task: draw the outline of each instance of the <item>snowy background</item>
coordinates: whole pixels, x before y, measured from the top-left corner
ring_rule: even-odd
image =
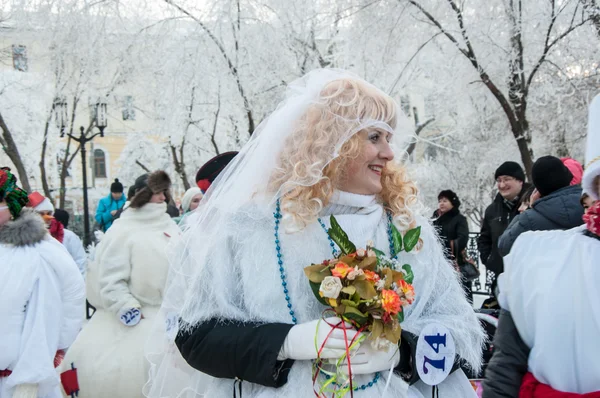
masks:
[[[99,97],[107,101],[110,117],[106,137],[94,142],[107,148],[109,175],[129,184],[146,169],[167,169],[181,192],[193,184],[198,166],[217,153],[239,149],[257,126],[281,99],[285,85],[315,67],[334,67],[352,70],[392,95],[415,124],[418,135],[411,138],[417,145],[406,146],[405,158],[419,184],[426,205],[434,209],[438,191],[449,188],[458,193],[475,232],[485,209],[494,195],[494,169],[505,160],[516,160],[530,170],[532,161],[543,155],[569,156],[583,162],[588,104],[600,90],[600,2],[594,0],[178,0],[150,1],[89,0],[0,0],[0,128],[0,164],[13,166],[24,184],[43,192],[63,208],[68,198],[76,202],[81,189],[77,143],[59,137],[52,110],[55,98],[66,98],[69,122],[65,131],[77,133],[80,125],[93,132],[89,106]],[[110,178],[90,191],[92,201],[107,193]]]

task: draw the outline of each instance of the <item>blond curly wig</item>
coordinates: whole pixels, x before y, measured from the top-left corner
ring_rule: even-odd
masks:
[[[292,229],[302,229],[307,225],[317,220],[319,212],[328,205],[335,190],[343,179],[351,177],[344,174],[348,163],[360,155],[364,145],[364,136],[370,128],[362,128],[364,120],[380,121],[395,129],[400,115],[397,105],[393,99],[376,88],[360,80],[348,78],[333,81],[326,85],[319,95],[319,100],[309,106],[308,110],[298,121],[293,132],[286,141],[278,159],[278,165],[269,182],[269,192],[280,191],[282,209],[293,225]],[[397,225],[404,230],[416,225],[412,208],[418,203],[416,186],[410,179],[404,167],[394,162],[388,162],[382,173],[382,190],[378,196],[379,201],[391,212]],[[337,157],[330,161],[332,153],[338,153]],[[340,149],[335,147],[340,142],[344,142]]]

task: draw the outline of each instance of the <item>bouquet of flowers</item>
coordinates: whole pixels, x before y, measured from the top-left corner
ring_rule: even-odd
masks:
[[[341,250],[340,256],[303,268],[313,291],[318,301],[329,307],[325,312],[334,312],[343,320],[351,324],[370,339],[374,347],[385,347],[384,343],[398,345],[401,335],[401,323],[404,319],[404,308],[414,302],[413,273],[410,264],[400,265],[399,261],[389,257],[369,243],[366,248],[357,249],[332,215],[330,219],[331,227],[327,233]],[[411,252],[420,241],[420,227],[408,231],[403,235],[391,224],[391,239],[396,255],[402,251]],[[356,347],[360,342],[351,341],[348,345],[349,349]],[[319,357],[315,372],[321,371]]]

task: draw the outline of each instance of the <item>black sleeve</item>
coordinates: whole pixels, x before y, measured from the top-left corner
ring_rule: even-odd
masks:
[[[485,213],[481,228],[480,234],[478,240],[478,247],[480,254],[481,260],[484,265],[487,265],[487,261],[491,255],[492,249],[492,244],[491,229],[489,223],[489,218],[488,216],[489,208]]]
[[[190,331],[180,331],[175,340],[176,344],[185,360],[194,368],[213,377],[235,379],[235,378],[269,387],[280,387],[286,384],[288,375],[294,360],[277,361],[277,357],[289,330],[295,325],[280,323],[244,323],[235,321],[219,320],[214,319],[198,325]]]
[[[455,246],[457,248],[456,257],[461,259],[461,252],[467,248],[469,237],[469,230],[468,223],[466,218],[461,216],[457,224],[457,235]]]
[[[500,255],[504,257],[508,255],[517,238],[523,233],[531,229],[528,220],[529,220],[527,212],[525,212],[516,216],[511,222],[507,228],[500,237],[498,241],[498,250]]]
[[[500,315],[499,324],[494,337],[494,353],[487,367],[483,384],[483,398],[507,398],[518,397],[523,378],[527,371],[528,358],[530,350],[523,341],[520,336],[512,318],[509,312],[503,310]]]
[[[412,385],[420,380],[416,365],[416,348],[419,336],[413,334],[402,329],[401,336],[401,340],[399,349],[400,351],[400,364],[395,368],[395,372],[401,376],[404,381]],[[460,367],[461,359],[457,357],[452,368],[451,373],[455,371]]]

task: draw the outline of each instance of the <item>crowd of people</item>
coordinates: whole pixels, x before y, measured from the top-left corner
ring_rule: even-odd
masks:
[[[530,185],[520,164],[508,160],[494,172],[498,193],[485,212],[477,244],[483,265],[495,275],[491,296],[483,306],[500,309],[500,317],[493,341],[494,355],[488,365],[482,358],[487,336],[473,307],[472,281],[479,277],[478,261],[468,254],[469,222],[460,209],[459,194],[447,188],[438,194],[438,207],[431,218],[423,216],[417,188],[404,166],[397,161],[394,142],[408,133],[411,127],[391,97],[350,72],[325,69],[313,71],[289,86],[284,100],[260,126],[240,152],[228,152],[211,159],[196,173],[196,186],[184,193],[179,208],[174,206],[169,176],[163,171],[141,174],[129,188],[126,198],[123,184],[115,178],[108,195],[99,202],[95,218],[103,236],[89,256],[78,237],[68,229],[70,215],[39,193],[22,191],[9,168],[0,168],[0,336],[0,397],[228,397],[300,397],[333,395],[365,397],[477,397],[477,393],[467,376],[480,375],[485,367],[483,397],[600,397],[600,361],[596,360],[600,319],[595,310],[600,275],[594,267],[595,254],[600,248],[600,96],[591,105],[585,168],[573,159],[542,156],[532,165]],[[303,268],[344,251],[328,232],[334,228],[332,215],[356,247],[377,247],[383,255],[413,267],[415,300],[405,311],[399,345],[372,343],[350,321],[324,315],[325,307],[316,300]],[[434,384],[423,378],[419,341],[430,324],[449,332],[456,351],[447,373]],[[416,228],[421,232],[414,250],[397,252],[392,230],[405,233]],[[353,379],[349,387],[329,380],[340,369]],[[84,321],[86,299],[96,309],[89,322]],[[349,352],[348,340],[362,341]],[[325,361],[315,372],[315,360]]]

